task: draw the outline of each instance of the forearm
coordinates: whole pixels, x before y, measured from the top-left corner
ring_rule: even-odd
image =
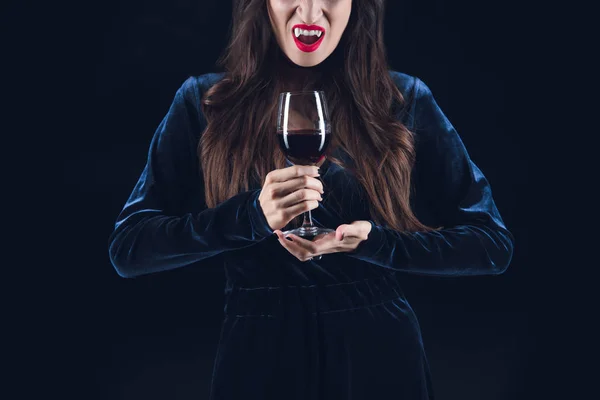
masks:
[[[273,232],[269,226],[257,200],[260,191],[256,190],[239,194],[216,206],[196,214],[189,213],[181,216],[167,216],[159,210],[147,209],[136,210],[134,204],[126,206],[109,239],[109,253],[111,261],[119,274],[124,277],[130,277],[182,267],[205,259],[226,251],[234,250],[253,245],[270,236]]]

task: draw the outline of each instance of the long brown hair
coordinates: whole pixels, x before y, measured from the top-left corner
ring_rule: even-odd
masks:
[[[428,231],[433,229],[421,223],[410,208],[411,174],[415,159],[414,134],[398,120],[397,115],[406,101],[389,74],[383,39],[384,0],[353,0],[350,20],[336,49],[324,62],[310,69],[319,77],[318,83],[327,96],[333,134],[330,149],[341,145],[355,165],[347,165],[327,152],[329,161],[348,169],[356,178],[366,191],[373,221],[400,231]],[[276,119],[277,95],[286,88],[280,69],[287,60],[279,47],[273,34],[267,8],[267,0],[239,0],[234,2],[232,31],[228,46],[217,64],[225,68],[225,76],[204,93],[202,104],[207,126],[197,147],[203,173],[207,206],[212,207],[241,192],[249,190],[250,179],[263,183],[268,171],[285,167],[285,156],[278,146],[274,130]],[[297,226],[301,219],[300,215],[293,221]]]

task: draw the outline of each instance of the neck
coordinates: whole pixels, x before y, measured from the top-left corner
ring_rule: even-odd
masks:
[[[281,57],[281,62],[279,62],[279,73],[285,89],[285,91],[315,90],[319,84],[319,81],[322,74],[322,69],[319,65],[312,67],[303,67],[298,65],[293,62],[286,56],[282,52]]]

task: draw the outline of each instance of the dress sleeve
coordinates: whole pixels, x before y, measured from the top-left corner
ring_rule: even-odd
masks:
[[[436,225],[444,228],[431,232],[401,232],[377,225],[371,219],[372,228],[367,240],[361,242],[355,250],[348,255],[382,267],[422,275],[448,276],[487,275],[501,274],[506,270],[512,258],[515,237],[506,228],[492,197],[490,185],[482,172],[470,158],[460,137],[435,100],[429,88],[416,77],[416,97],[415,112],[417,186],[423,195],[432,211]]]
[[[236,195],[212,208],[207,208],[203,202],[201,212],[191,212],[180,209],[192,186],[203,186],[200,179],[199,162],[196,150],[197,141],[206,124],[200,108],[201,90],[195,80],[203,77],[189,77],[178,90],[168,112],[156,130],[150,143],[146,165],[133,190],[118,217],[108,243],[109,257],[118,274],[123,277],[132,277],[186,266],[226,251],[239,249],[256,244],[274,233],[269,226],[258,201],[260,190],[247,191]],[[202,193],[201,199],[204,200],[204,188],[194,188]]]

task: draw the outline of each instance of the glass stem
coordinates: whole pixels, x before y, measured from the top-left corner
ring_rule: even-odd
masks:
[[[305,228],[313,227],[312,217],[311,210],[309,210],[303,214],[303,222],[302,227]],[[321,178],[316,178],[320,180],[322,184],[324,184]]]
[[[302,227],[304,228],[313,227],[312,219],[311,214],[311,210],[309,210],[303,214],[303,222]]]

